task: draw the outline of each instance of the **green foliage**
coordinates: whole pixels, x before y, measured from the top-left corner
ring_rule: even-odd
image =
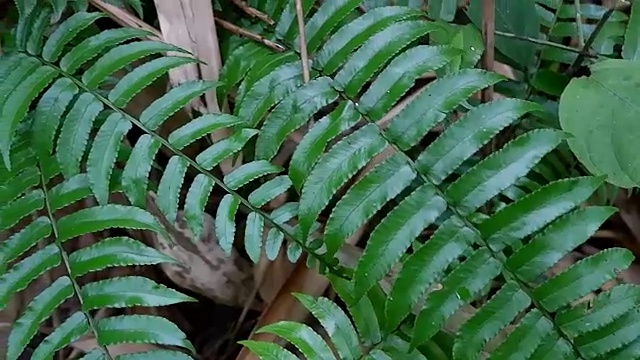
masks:
[[[560,103],[560,119],[563,129],[572,135],[568,142],[572,150],[584,166],[592,173],[606,175],[612,184],[622,187],[629,188],[640,184],[640,163],[635,150],[634,141],[640,134],[637,119],[640,100],[637,90],[640,80],[638,76],[640,63],[628,60],[606,60],[592,66],[590,76],[573,79],[562,95]]]
[[[76,277],[108,267],[155,264],[172,260],[128,237],[113,237],[68,255],[61,246],[66,240],[113,227],[167,232],[146,209],[150,170],[161,145],[171,154],[157,187],[157,206],[170,224],[182,208],[189,228],[199,239],[204,208],[214,187],[226,193],[216,208],[215,231],[222,248],[228,252],[234,244],[238,214],[247,215],[244,244],[250,259],[257,261],[262,250],[272,260],[284,242],[292,262],[304,253],[327,274],[349,313],[327,299],[295,295],[323,326],[326,337],[306,325],[289,322],[270,324],[260,330],[282,337],[308,358],[373,359],[479,359],[560,359],[637,358],[638,288],[619,284],[589,303],[576,301],[616,277],[634,258],[628,250],[613,248],[582,260],[557,275],[548,274],[553,264],[586,241],[616,209],[600,206],[581,206],[605,181],[600,177],[571,177],[554,159],[567,134],[552,128],[526,131],[482,159],[477,156],[504,128],[541,114],[544,108],[534,102],[509,98],[478,105],[470,96],[505,80],[503,76],[472,68],[480,53],[467,43],[478,36],[471,27],[460,28],[426,20],[421,11],[403,6],[378,7],[346,23],[339,23],[358,6],[358,1],[325,1],[316,9],[311,1],[303,1],[310,51],[311,81],[305,84],[297,46],[294,1],[256,1],[252,3],[277,19],[270,35],[290,49],[278,55],[246,42],[229,54],[218,85],[199,81],[180,84],[152,103],[136,119],[123,110],[133,97],[163,73],[197,59],[163,56],[137,66],[109,90],[105,85],[109,75],[144,58],[179,49],[163,43],[141,40],[142,32],[111,29],[74,44],[75,36],[102,15],[78,11],[49,32],[30,23],[53,13],[51,8],[24,3],[16,37],[19,51],[0,58],[0,82],[1,230],[17,229],[1,246],[0,305],[6,306],[8,299],[60,263],[68,271],[34,299],[12,329],[7,359],[16,360],[42,323],[63,300],[75,296],[83,307],[46,338],[35,351],[44,358],[90,331],[102,346],[126,342],[171,345],[194,351],[183,332],[167,320],[150,316],[116,316],[95,321],[89,312],[96,308],[167,305],[191,299],[141,277],[114,278],[79,287]],[[217,86],[218,94],[236,93],[233,114],[205,114],[172,131],[165,140],[157,131],[181,107]],[[362,256],[352,268],[340,262],[344,241],[367,223],[371,228]],[[294,359],[294,353],[275,344],[245,340],[243,344],[263,358]],[[214,130],[227,129],[232,134],[189,159],[182,151]],[[242,151],[245,162],[219,180],[211,170]],[[57,219],[55,211],[92,195],[98,204]],[[388,116],[428,71],[439,74],[398,111]],[[189,358],[175,350],[125,355],[118,359]],[[478,308],[457,330],[447,329],[447,322],[465,308]],[[291,154],[283,155],[291,133],[308,128]],[[286,193],[289,201],[267,214],[261,206]],[[53,241],[13,265],[13,261],[50,237]],[[131,205],[112,204],[112,192],[122,192]],[[124,160],[120,162],[125,137],[134,143]],[[102,347],[85,355],[84,359],[103,359]],[[127,136],[134,128],[144,134],[135,140]],[[278,155],[286,157],[284,167],[273,164]],[[435,231],[427,240],[423,230]],[[426,136],[436,140],[423,146]],[[188,193],[181,205],[180,191]]]

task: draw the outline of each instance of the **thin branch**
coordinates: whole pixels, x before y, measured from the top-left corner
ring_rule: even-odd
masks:
[[[581,11],[581,4],[580,0],[574,0],[574,2],[576,13],[576,22],[575,20],[577,30],[579,45],[582,49],[584,47],[585,43],[583,28],[583,25]]]
[[[266,14],[256,9],[251,7],[243,0],[232,0],[233,3],[244,12],[250,16],[258,19],[270,25],[274,25],[275,21]]]
[[[569,68],[567,69],[566,74],[571,77],[578,69],[584,61],[585,57],[582,53],[588,52],[595,41],[597,36],[603,28],[605,24],[611,16],[616,9],[617,8],[610,8],[605,13],[598,23],[596,27],[587,40],[584,44],[581,52],[576,58]]]
[[[302,0],[295,0],[297,20],[299,33],[299,43],[301,59],[302,63],[303,77],[305,83],[308,83],[310,80],[310,74],[308,56],[305,29],[304,16],[303,11]]]
[[[555,43],[550,41],[532,38],[515,34],[499,31],[495,31],[495,34],[499,36],[520,40],[544,46],[551,47],[582,55],[586,57],[596,58],[604,55],[599,54],[594,54],[578,49],[560,44]]]
[[[286,50],[283,46],[279,44],[265,38],[264,37],[237,26],[231,23],[216,16],[214,21],[227,30],[235,34],[245,37],[249,39],[260,43],[268,47],[274,51],[278,52],[282,52]]]
[[[483,0],[482,7],[482,34],[484,45],[484,51],[482,59],[482,65],[485,70],[489,71],[493,71],[495,58],[495,0]],[[494,93],[493,86],[489,86],[482,91],[482,102],[487,102],[492,101]]]

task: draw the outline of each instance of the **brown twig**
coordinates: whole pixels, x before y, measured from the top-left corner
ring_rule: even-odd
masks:
[[[483,54],[482,63],[483,68],[488,71],[493,71],[495,58],[495,0],[483,0],[482,7],[482,35],[485,49]],[[492,100],[494,91],[492,86],[489,86],[482,91],[482,102],[488,102]]]
[[[299,34],[299,43],[301,59],[302,63],[303,77],[305,83],[308,83],[310,80],[310,75],[308,59],[307,42],[306,44],[305,27],[302,0],[295,0],[296,7],[296,11],[297,19]]]
[[[282,52],[286,50],[283,46],[279,44],[265,38],[257,34],[251,32],[245,29],[239,27],[231,23],[216,16],[215,21],[221,26],[225,29],[233,33],[247,38],[254,41],[261,43],[274,51],[278,52]]]
[[[256,9],[251,7],[243,0],[232,0],[233,3],[249,16],[256,18],[270,25],[274,25],[275,21],[266,14]]]

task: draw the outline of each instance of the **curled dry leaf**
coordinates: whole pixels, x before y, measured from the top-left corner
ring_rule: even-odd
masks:
[[[207,297],[220,304],[236,307],[243,307],[250,299],[254,286],[252,267],[237,251],[233,250],[230,256],[226,255],[220,247],[214,232],[214,218],[205,212],[203,220],[203,232],[200,239],[194,239],[192,234],[187,225],[182,211],[178,212],[177,220],[174,226],[170,226],[155,205],[155,194],[150,194],[148,201],[148,210],[153,214],[158,217],[168,230],[172,238],[164,239],[156,234],[151,235],[153,246],[160,251],[176,259],[178,263],[161,265],[163,272],[174,282],[180,286]],[[262,306],[259,301],[251,301],[251,308],[258,309]],[[172,241],[175,245],[170,247]]]

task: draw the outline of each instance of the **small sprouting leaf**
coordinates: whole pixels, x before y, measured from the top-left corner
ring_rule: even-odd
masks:
[[[89,93],[83,93],[77,100],[66,116],[60,134],[56,151],[56,155],[62,171],[66,178],[69,178],[80,173],[80,167],[81,159],[84,154],[92,126],[97,116],[104,108],[103,104],[93,95]]]
[[[181,329],[169,321],[161,317],[145,315],[130,315],[128,316],[115,316],[102,319],[97,322],[97,327],[98,343],[105,346],[126,343],[143,343],[183,347],[194,353],[195,350]]]
[[[204,217],[204,208],[209,198],[209,196],[214,186],[213,180],[209,177],[203,174],[198,174],[195,178],[187,193],[184,208],[184,217],[189,227],[193,234],[193,239],[197,240],[200,239],[202,233]]]
[[[235,190],[260,177],[281,172],[283,169],[279,166],[275,165],[268,161],[264,160],[259,160],[244,164],[225,176],[223,181],[230,189]]]
[[[42,49],[42,55],[44,59],[50,62],[56,62],[58,58],[63,51],[64,47],[82,30],[87,27],[100,18],[106,16],[106,14],[99,12],[88,13],[86,12],[77,12],[70,17],[54,30],[54,31],[48,38]]]
[[[640,128],[636,120],[639,114],[640,100],[637,90],[637,84],[640,80],[640,62],[627,60],[606,60],[595,64],[590,68],[591,76],[573,78],[561,96],[559,107],[559,116],[562,129],[571,135],[567,140],[569,146],[580,162],[594,175],[607,175],[608,181],[617,186],[629,188],[640,184],[640,157],[638,157],[634,143],[640,134]]]
[[[151,84],[151,83],[171,69],[187,64],[198,61],[194,58],[183,56],[175,56],[173,57],[161,57],[145,63],[122,77],[114,88],[109,92],[108,99],[113,102],[115,106],[125,107],[131,100],[134,96]]]
[[[31,301],[22,314],[14,323],[7,341],[7,360],[17,360],[23,351],[38,331],[40,324],[50,316],[56,308],[64,302],[67,298],[71,297],[74,293],[71,281],[68,277],[64,276],[59,278],[48,287],[40,293]]]
[[[368,242],[354,272],[354,292],[353,297],[357,301],[392,268],[409,247],[411,243],[423,230],[440,216],[446,209],[446,202],[439,196],[435,196],[435,189],[432,185],[428,184],[420,187],[408,196],[383,219],[371,234]],[[333,244],[326,242],[327,252],[332,255],[337,249]]]
[[[282,321],[264,326],[257,331],[257,333],[272,333],[286,340],[291,343],[308,359],[328,360],[336,360],[335,356],[322,337],[311,328],[305,324],[291,321]]]
[[[150,130],[155,130],[167,119],[194,99],[208,91],[214,88],[214,83],[205,81],[190,81],[177,86],[161,97],[157,99],[143,111],[139,118],[141,123]]]
[[[86,334],[89,330],[89,325],[84,313],[78,311],[69,317],[61,324],[54,329],[40,344],[33,353],[32,358],[35,359],[48,359],[53,358],[54,353]]]
[[[172,289],[141,276],[127,276],[107,279],[90,283],[82,287],[81,291],[81,295],[83,299],[83,310],[87,311],[102,308],[119,308],[139,306],[166,306],[182,302],[195,301],[190,297],[182,294]]]
[[[158,207],[166,217],[168,222],[172,225],[176,220],[180,193],[188,165],[187,161],[178,155],[171,157],[160,180],[157,193],[157,203]]]
[[[89,273],[105,269],[109,267],[139,265],[152,265],[164,263],[175,263],[175,260],[153,248],[147,246],[141,242],[127,237],[113,237],[104,239],[90,246],[76,251],[69,256],[70,266],[73,276],[77,277]]]
[[[215,219],[215,233],[221,248],[227,255],[231,255],[232,248],[234,241],[236,228],[235,221],[236,212],[239,206],[240,200],[231,194],[226,194],[220,202]]]
[[[221,114],[207,114],[194,119],[181,127],[175,130],[169,135],[168,140],[170,144],[180,150],[204,136],[224,128],[227,128],[244,123],[241,119],[232,115],[223,113]]]
[[[342,140],[331,148],[321,159],[311,172],[302,190],[299,215],[302,238],[306,237],[317,217],[339,188],[361,168],[377,154],[384,150],[387,144],[379,132],[378,127],[373,124],[368,124]]]
[[[111,175],[116,159],[117,153],[124,135],[128,132],[132,124],[119,113],[112,113],[106,120],[100,128],[94,140],[87,162],[87,174],[89,178],[92,190],[99,204],[103,205],[108,202],[109,192],[109,186]]]
[[[148,178],[152,165],[152,163],[162,143],[147,134],[143,134],[138,140],[132,151],[123,171],[121,181],[124,192],[132,205],[139,207],[146,207],[146,200]]]
[[[166,231],[154,216],[145,210],[136,207],[112,204],[85,208],[63,217],[57,223],[59,231],[58,236],[59,241],[65,241],[80,235],[91,233],[111,228],[123,228],[149,230],[165,235]]]
[[[248,215],[246,223],[244,244],[247,254],[252,261],[257,264],[260,259],[264,228],[264,218],[260,215],[254,212],[253,212]]]

